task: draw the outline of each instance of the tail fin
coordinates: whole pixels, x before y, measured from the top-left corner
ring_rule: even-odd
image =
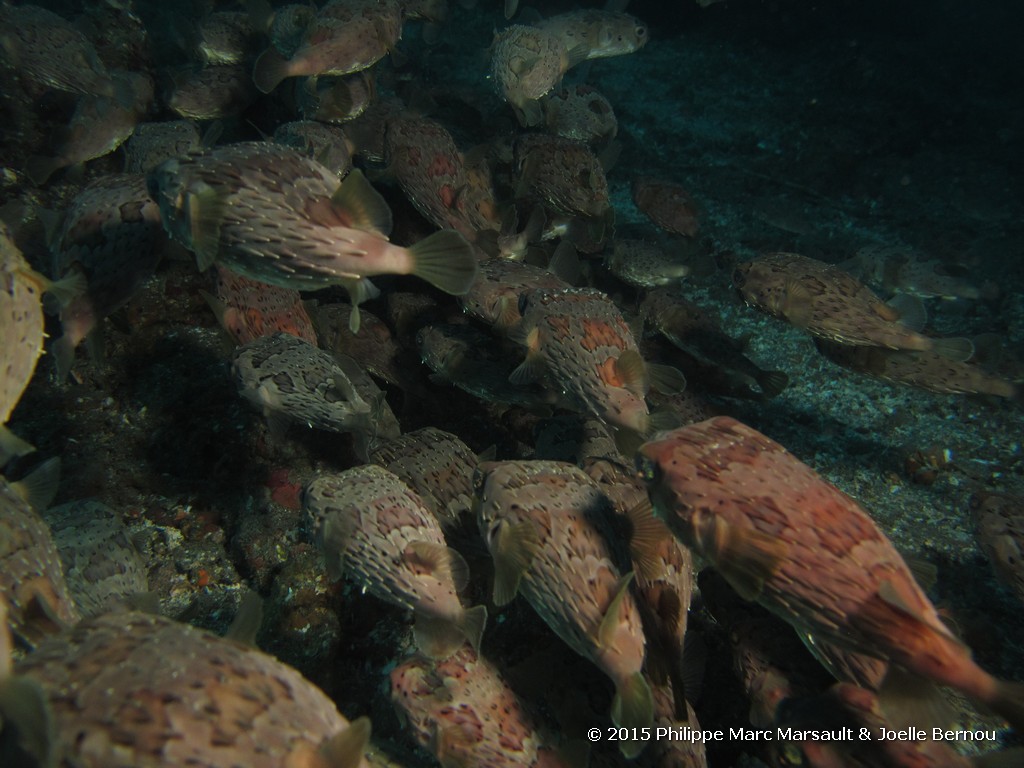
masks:
[[[611,717],[614,725],[625,728],[648,728],[652,726],[654,717],[652,693],[646,680],[638,671],[618,685],[611,709]],[[620,749],[626,758],[631,759],[640,754],[647,743],[644,741],[621,741]]]
[[[418,242],[409,249],[414,259],[413,273],[441,290],[454,295],[465,295],[475,279],[477,271],[477,261],[472,247],[461,234],[453,230],[442,230]]]
[[[482,637],[486,624],[488,614],[485,606],[480,605],[466,610],[458,623],[458,627],[475,651],[479,653]]]
[[[781,371],[776,370],[774,371],[764,371],[757,377],[757,381],[762,391],[763,396],[766,400],[773,398],[782,392],[788,384],[788,375]]]
[[[290,76],[289,67],[290,61],[286,59],[274,48],[270,47],[259,56],[255,64],[253,72],[253,81],[259,91],[265,94],[272,91],[285,79]]]

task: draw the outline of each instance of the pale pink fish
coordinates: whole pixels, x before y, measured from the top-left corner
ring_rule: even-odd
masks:
[[[163,163],[149,177],[150,187],[159,203],[164,225],[173,238],[194,251],[201,271],[216,262],[244,276],[290,289],[313,290],[336,284],[346,287],[355,306],[377,291],[365,278],[380,274],[416,274],[446,292],[457,294],[467,291],[476,274],[476,259],[470,245],[454,230],[439,231],[408,248],[392,245],[385,236],[391,225],[391,213],[383,199],[357,170],[340,183],[333,172],[294,149],[265,141],[228,145]],[[358,312],[351,316],[352,330],[358,330]]]
[[[491,47],[491,74],[499,93],[512,107],[520,123],[526,126],[538,125],[544,120],[540,100],[560,83],[565,72],[585,58],[585,49],[568,51],[556,35],[534,27],[519,25],[512,25],[497,33]]]
[[[522,262],[499,257],[482,260],[478,266],[478,275],[468,292],[459,298],[460,304],[467,314],[493,326],[502,331],[509,331],[522,317],[519,308],[520,296],[533,289],[564,289],[572,286],[550,271]]]
[[[574,465],[549,461],[506,461],[481,464],[477,475],[478,523],[495,563],[494,602],[504,606],[520,592],[552,630],[576,652],[592,661],[613,681],[616,691],[610,716],[616,725],[628,728],[650,727],[653,722],[653,705],[650,689],[642,673],[645,643],[640,614],[629,588],[634,574],[622,572],[621,565],[629,566],[627,553],[618,553],[611,523],[614,515],[611,504],[591,478]],[[646,741],[622,741],[618,747],[629,758],[643,751]]]
[[[362,755],[371,729],[367,717],[349,723],[321,690],[291,667],[243,643],[149,613],[128,612],[105,614],[82,620],[77,626],[50,638],[17,666],[17,677],[33,686],[20,685],[21,707],[11,707],[15,715],[30,703],[49,712],[53,727],[45,746],[55,765],[73,765],[91,768],[132,765],[153,768],[176,768],[180,766],[247,766],[257,768],[300,766],[307,768],[370,768]]]
[[[970,504],[976,541],[989,560],[998,579],[1011,588],[1018,598],[1024,601],[1024,497],[1004,493],[978,492],[971,497]]]
[[[260,92],[269,93],[285,78],[298,76],[347,75],[370,67],[392,50],[401,38],[402,26],[402,8],[398,0],[330,0],[313,18],[305,28],[301,42],[291,56],[287,58],[275,47],[268,48],[255,63],[253,79]]]
[[[956,689],[1007,718],[1016,728],[1024,724],[1024,685],[996,679],[973,662],[970,652],[947,628],[896,549],[858,504],[767,437],[730,417],[720,417],[669,432],[641,446],[637,462],[658,513],[686,545],[716,567],[743,597],[755,600],[812,637],[888,661],[922,677]]]
[[[537,22],[534,26],[558,38],[566,51],[580,49],[584,50],[583,60],[619,56],[635,52],[645,45],[650,37],[646,24],[625,13],[600,9],[583,9],[555,15]]]
[[[537,721],[505,681],[495,665],[465,645],[447,660],[437,661],[417,655],[398,665],[390,674],[392,698],[403,721],[421,747],[433,753],[442,765],[470,765],[482,768],[522,768],[537,765],[538,749],[544,745]]]
[[[439,524],[420,497],[397,476],[377,465],[366,465],[335,474],[315,477],[303,491],[303,506],[318,546],[326,559],[329,574],[336,579],[347,571],[364,589],[380,599],[413,611],[416,617],[415,631],[418,648],[435,658],[448,658],[466,641],[478,649],[488,613],[483,605],[465,609],[457,594],[469,578],[465,560],[447,545]]]

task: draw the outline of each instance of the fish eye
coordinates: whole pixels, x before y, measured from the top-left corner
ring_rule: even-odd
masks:
[[[518,311],[520,315],[524,315],[529,305],[529,301],[528,297],[526,293],[521,293],[518,299]]]
[[[638,453],[635,460],[635,464],[637,471],[637,476],[648,484],[652,484],[656,483],[660,480],[662,472],[660,466],[652,459],[642,453]]]
[[[647,30],[645,26],[639,25],[635,29],[635,34],[638,38],[642,38],[646,36]]]

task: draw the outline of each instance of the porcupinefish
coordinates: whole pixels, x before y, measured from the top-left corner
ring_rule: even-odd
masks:
[[[447,546],[439,524],[418,495],[393,473],[375,465],[365,465],[339,473],[315,477],[303,490],[303,506],[317,545],[325,557],[329,574],[336,579],[347,571],[364,589],[380,599],[415,612],[415,634],[418,648],[434,658],[447,658],[466,641],[478,649],[488,614],[484,606],[464,607],[457,594],[468,578],[468,568],[462,556]]]
[[[625,13],[600,9],[582,9],[552,16],[537,22],[533,25],[558,38],[567,52],[583,48],[583,60],[618,56],[632,53],[643,47],[649,39],[649,32],[646,24]]]
[[[539,100],[557,86],[568,69],[585,59],[587,50],[583,45],[568,52],[556,35],[534,27],[519,25],[511,25],[497,33],[491,47],[491,74],[500,94],[512,107],[520,123],[525,126],[538,125],[544,119]]]
[[[970,507],[977,542],[989,560],[997,577],[1012,589],[1020,600],[1024,600],[1024,498],[1003,493],[979,492],[971,496]]]
[[[666,231],[690,238],[695,237],[699,231],[699,221],[697,207],[691,195],[680,184],[648,177],[638,177],[632,183],[632,196],[637,208],[654,223]]]
[[[614,512],[595,482],[575,465],[546,461],[506,461],[481,463],[477,474],[478,523],[495,563],[494,602],[504,606],[520,592],[552,630],[577,653],[593,661],[612,681],[616,690],[610,714],[616,726],[628,728],[650,727],[653,721],[652,693],[641,671],[645,649],[641,617],[629,588],[634,573],[623,573],[619,566],[629,557],[615,551],[610,525]],[[642,741],[624,741],[618,746],[627,757],[636,757],[646,744]]]
[[[742,597],[759,602],[805,634],[888,661],[916,675],[956,689],[1007,718],[1016,728],[1024,724],[1024,685],[996,679],[973,662],[969,651],[947,628],[900,555],[859,504],[828,483],[771,439],[730,417],[719,417],[663,434],[640,447],[636,465],[647,482],[656,511],[685,544],[717,568]]]
[[[200,154],[165,162],[149,176],[150,190],[159,203],[165,227],[174,239],[195,251],[201,272],[216,262],[246,276],[285,287],[311,291],[337,283],[346,287],[355,306],[376,292],[364,278],[380,274],[415,274],[447,292],[457,294],[467,291],[476,273],[476,257],[463,237],[450,229],[435,233],[407,249],[387,241],[392,216],[386,204],[359,171],[352,171],[340,185],[333,172],[293,149],[268,142],[249,142],[218,147]],[[358,313],[352,313],[354,331],[358,326]]]
[[[216,267],[213,294],[202,292],[223,327],[238,345],[244,345],[259,338],[283,332],[301,339],[313,345],[317,345],[317,336],[308,313],[298,291],[250,279],[222,267]]]

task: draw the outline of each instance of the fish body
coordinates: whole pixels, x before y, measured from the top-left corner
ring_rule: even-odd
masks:
[[[423,216],[437,226],[454,228],[469,239],[475,237],[475,223],[463,206],[465,202],[460,195],[467,185],[463,157],[450,133],[438,122],[428,118],[412,117],[400,117],[388,122],[384,150],[389,172],[393,174],[408,199]]]
[[[558,38],[566,51],[582,48],[585,52],[583,60],[619,56],[635,52],[644,46],[650,36],[646,25],[628,14],[603,9],[582,9],[552,16],[533,25]]]
[[[539,101],[561,82],[562,78],[571,66],[583,60],[584,50],[568,52],[556,35],[537,28],[523,25],[510,25],[496,34],[491,47],[491,74],[500,94],[512,107],[520,123],[526,126],[538,125],[543,119],[543,112]]]
[[[459,298],[459,303],[467,314],[504,331],[511,329],[522,317],[519,308],[519,299],[525,292],[536,289],[560,290],[570,288],[569,284],[550,271],[523,262],[500,258],[491,258],[479,262],[477,278],[467,293]]]
[[[349,141],[341,128],[313,120],[300,120],[281,124],[275,130],[273,136],[274,141],[297,150],[334,172],[339,179],[344,178],[352,168],[352,155]]]
[[[691,238],[698,234],[700,227],[697,207],[692,197],[680,184],[648,177],[641,177],[634,180],[632,187],[633,200],[639,210],[658,226],[669,232]]]
[[[89,39],[59,15],[38,6],[29,4],[15,6],[4,4],[0,9],[0,60],[16,70],[25,78],[38,85],[66,92],[85,95],[114,97],[117,90],[107,70]]]
[[[676,536],[720,571],[741,596],[757,601],[805,634],[888,661],[918,675],[955,688],[1015,721],[1021,719],[1024,686],[998,681],[973,662],[969,650],[953,636],[895,548],[858,504],[770,439],[730,417],[720,417],[669,432],[641,446],[637,461],[656,509]]]
[[[527,348],[527,358],[514,375],[513,382],[539,380],[579,412],[593,415],[611,425],[644,433],[649,425],[648,409],[644,398],[646,387],[645,367],[632,333],[618,308],[606,294],[593,289],[535,289],[526,293],[520,305],[523,316],[513,335]]]
[[[11,237],[5,224],[0,223],[0,350],[0,368],[3,374],[0,378],[0,460],[6,461],[11,453],[28,453],[32,448],[9,432],[5,426],[34,372],[38,360],[43,351],[44,321],[42,306],[42,293],[48,281],[32,270]]]
[[[292,58],[297,50],[301,47],[306,30],[317,14],[317,9],[314,5],[291,3],[275,8],[268,33],[272,46],[286,59]]]
[[[832,265],[797,254],[777,252],[768,254],[738,266],[733,275],[733,283],[747,303],[771,315],[784,319],[818,337],[843,344],[886,347],[892,349],[931,350],[935,341],[900,323],[900,313],[880,300],[869,288],[846,272]]]
[[[342,124],[355,119],[365,112],[376,97],[376,87],[372,72],[365,70],[342,77],[311,77],[297,83],[295,92],[297,106],[304,119],[332,124]]]
[[[401,479],[421,497],[424,503],[443,526],[454,525],[473,506],[473,476],[478,463],[477,455],[456,435],[434,427],[425,427],[384,443],[371,453],[370,461],[383,467]]]
[[[643,759],[643,764],[655,768],[708,768],[705,743],[701,740],[662,738],[653,740]],[[664,729],[661,733],[673,733],[685,725],[699,732],[701,727],[696,714],[689,702],[684,700],[685,709],[681,716],[676,710],[676,697],[671,685],[652,686],[655,714],[654,729]]]
[[[189,65],[171,72],[171,86],[166,98],[168,108],[182,118],[198,120],[209,120],[232,117],[240,114],[256,100],[258,94],[252,82],[247,64],[217,64],[202,66]]]
[[[702,373],[691,377],[708,385],[719,381],[721,394],[754,398],[770,398],[776,396],[788,384],[788,378],[784,372],[762,369],[744,354],[742,342],[725,333],[719,321],[709,310],[667,290],[653,290],[645,296],[640,309],[646,327],[659,333],[687,356],[693,359]]]
[[[157,615],[129,612],[99,615],[82,621],[78,626],[49,639],[17,666],[18,675],[41,686],[54,726],[50,747],[55,763],[93,768],[122,765],[162,768],[189,765],[223,768],[240,765],[262,768],[298,765],[320,768],[347,765],[369,768],[360,755],[370,732],[366,718],[350,724],[325,694],[291,667],[251,647]],[[328,743],[351,762],[334,762],[325,755]]]
[[[584,143],[533,132],[518,139],[515,148],[515,157],[520,176],[517,197],[541,202],[558,213],[600,219],[612,216],[607,179],[598,159]]]
[[[53,245],[55,274],[63,278],[75,273],[83,275],[87,288],[61,308],[60,318],[63,334],[51,346],[59,379],[63,380],[72,367],[76,347],[105,318],[129,301],[154,273],[165,251],[167,239],[161,223],[159,208],[149,194],[145,176],[141,174],[114,174],[97,178],[76,195],[64,215],[63,224]]]
[[[614,683],[616,690],[611,717],[617,726],[643,728],[653,724],[653,705],[650,689],[641,672],[646,647],[640,614],[628,587],[633,574],[624,575],[619,566],[625,558],[613,549],[615,539],[610,526],[614,512],[595,482],[579,468],[566,463],[545,461],[506,461],[480,464],[477,481],[479,527],[495,562],[494,602],[503,606],[520,592],[552,630],[576,652],[594,662]],[[621,742],[620,749],[629,757],[635,756],[645,747],[642,741]]]
[[[470,765],[485,768],[521,768],[536,765],[538,747],[543,744],[536,721],[493,664],[465,645],[451,657],[442,661],[434,661],[419,655],[411,657],[393,669],[390,675],[392,699],[420,745],[435,755],[442,765]]]
[[[847,369],[892,382],[944,394],[984,394],[1007,398],[1016,397],[1019,388],[1011,381],[988,373],[974,364],[950,359],[933,351],[892,349],[872,346],[848,346],[816,338],[816,346],[829,360]]]
[[[463,324],[431,324],[417,331],[416,341],[423,361],[434,373],[433,381],[450,384],[486,402],[522,406],[528,408],[548,406],[557,399],[536,382],[513,383],[509,378],[519,364],[520,358],[494,342],[494,338],[472,326]]]
[[[12,634],[19,643],[30,648],[36,646],[45,635],[74,624],[79,620],[80,614],[67,583],[62,563],[49,527],[40,515],[24,500],[4,477],[0,475],[0,591],[7,603],[7,616]]]
[[[982,297],[982,290],[963,276],[956,275],[939,260],[911,249],[894,246],[871,246],[859,249],[854,257],[841,266],[867,282],[881,287],[883,291],[909,294],[922,298],[963,299],[977,299]]]
[[[257,35],[249,13],[238,11],[219,11],[208,14],[198,25],[195,53],[202,62],[208,65],[242,64],[251,56]]]
[[[368,592],[387,602],[415,612],[417,643],[421,650],[434,658],[447,658],[467,641],[478,649],[487,615],[485,607],[464,608],[457,593],[469,576],[462,556],[447,547],[440,525],[419,496],[395,475],[376,465],[364,465],[337,474],[316,476],[303,490],[303,506],[315,540],[324,555],[330,576],[336,578],[346,571]]]
[[[365,432],[372,429],[372,404],[363,398],[332,356],[309,343],[287,333],[279,332],[269,336],[257,338],[236,350],[232,367],[236,383],[242,396],[269,417],[283,416],[319,429],[335,432]]]
[[[124,145],[125,159],[124,173],[147,173],[164,161],[187,154],[200,148],[200,134],[194,122],[187,120],[175,120],[162,122],[147,122],[136,126],[134,131]]]
[[[165,227],[174,239],[196,252],[201,270],[216,262],[242,275],[279,286],[311,291],[337,283],[346,287],[355,305],[376,291],[363,278],[384,273],[417,274],[450,293],[465,292],[476,273],[476,260],[470,245],[453,230],[439,231],[409,249],[391,244],[386,238],[392,215],[380,195],[355,171],[340,185],[333,172],[294,149],[272,143],[252,142],[224,146],[162,164],[149,176],[150,186],[159,203]],[[357,313],[353,315],[354,330],[358,328]]]
[[[113,97],[88,95],[81,97],[60,142],[59,148],[54,156],[32,156],[26,163],[26,172],[35,184],[42,185],[59,169],[72,166],[107,155],[123,144],[132,134],[140,120],[152,104],[154,93],[152,80],[146,75],[127,73],[121,77],[135,99],[130,105],[123,105]]]
[[[392,50],[401,38],[402,24],[402,9],[398,0],[332,0],[320,9],[304,29],[301,42],[288,59],[275,47],[268,48],[257,60],[253,72],[253,80],[260,92],[269,93],[284,79],[297,76],[346,75],[369,68]]]
[[[317,342],[317,335],[298,291],[250,279],[219,266],[215,275],[213,294],[206,296],[221,324],[238,345],[243,345],[260,338],[283,332],[301,339],[315,346]]]
[[[401,436],[401,427],[398,420],[387,401],[386,395],[358,361],[346,354],[334,352],[333,356],[337,365],[350,382],[355,392],[371,407],[369,428],[354,432],[354,442],[357,455],[361,460],[368,461],[368,456],[384,443],[397,439]]]
[[[675,255],[671,255],[656,245],[640,240],[616,238],[611,254],[606,261],[610,272],[624,282],[635,287],[647,289],[678,283],[691,272],[690,266],[682,261]]]
[[[592,147],[606,145],[617,135],[618,123],[613,109],[607,98],[594,88],[585,84],[580,84],[570,87],[563,87],[549,94],[543,101],[544,120],[547,130],[557,136],[584,143]]]
[[[976,541],[989,560],[997,577],[1014,591],[1020,600],[1024,600],[1024,506],[1024,498],[1002,493],[979,492],[973,495],[970,504]]]
[[[146,564],[138,552],[117,512],[99,501],[86,499],[67,503],[47,509],[42,516],[50,528],[63,565],[67,584],[80,616],[87,617],[113,610],[124,610],[149,590]]]

